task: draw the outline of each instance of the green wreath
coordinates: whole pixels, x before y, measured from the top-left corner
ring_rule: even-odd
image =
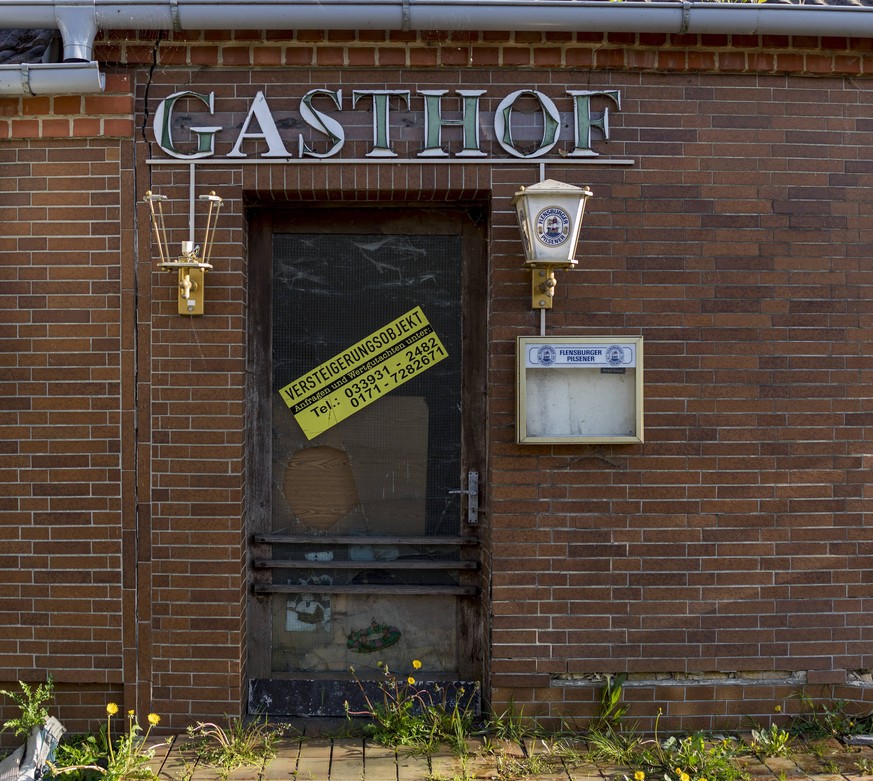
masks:
[[[398,628],[385,624],[378,624],[374,619],[370,626],[364,629],[351,631],[347,640],[347,647],[351,650],[361,653],[368,653],[383,649],[393,645],[400,639],[401,633]]]

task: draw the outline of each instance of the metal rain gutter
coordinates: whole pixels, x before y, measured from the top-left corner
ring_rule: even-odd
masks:
[[[97,30],[130,30],[277,29],[445,31],[486,30],[616,32],[654,32],[665,33],[873,37],[873,9],[855,6],[815,6],[704,2],[610,2],[602,0],[0,0],[0,18],[6,28],[59,29],[63,38],[65,63],[90,61]],[[22,70],[20,77],[30,85],[33,77]],[[62,87],[67,77],[59,77]]]
[[[84,63],[41,63],[0,65],[0,97],[19,96],[81,94],[102,92],[105,87],[105,75],[100,72],[98,62]]]
[[[853,6],[811,6],[744,3],[664,2],[609,2],[597,0],[0,0],[0,18],[6,28],[57,28],[64,34],[64,58],[88,59],[96,29],[200,30],[205,29],[283,29],[490,30],[627,32],[697,32],[714,33],[865,36],[873,34],[873,16],[869,8]]]

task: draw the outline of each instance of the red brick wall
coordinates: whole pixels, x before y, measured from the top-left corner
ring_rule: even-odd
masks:
[[[198,178],[198,194],[213,189],[229,197],[221,213],[223,226],[217,235],[213,255],[215,270],[209,272],[205,281],[207,317],[180,317],[177,312],[177,276],[158,270],[150,252],[141,259],[140,271],[144,280],[139,301],[140,321],[146,325],[148,358],[141,364],[142,405],[149,428],[143,442],[148,456],[140,469],[150,502],[152,611],[151,646],[152,701],[172,724],[189,724],[208,715],[239,714],[243,708],[246,575],[245,474],[245,273],[246,240],[240,200],[232,195],[234,184],[217,173]],[[149,189],[182,201],[169,205],[172,251],[179,252],[181,241],[188,238],[188,168],[145,171]],[[146,206],[139,204],[140,238],[145,244],[149,228]],[[198,230],[202,231],[204,214],[198,214]]]
[[[126,448],[134,411],[130,343],[124,334],[124,317],[132,317],[132,264],[120,261],[132,251],[131,230],[119,227],[129,221],[133,206],[121,196],[132,184],[129,144],[116,139],[33,140],[0,144],[0,258],[2,313],[0,320],[0,507],[2,514],[0,557],[0,655],[3,681],[44,680],[47,670],[62,684],[79,685],[61,698],[75,713],[76,704],[117,696],[124,682],[128,644],[124,609],[133,609],[134,582],[122,579],[124,536],[134,534],[132,452]]]
[[[490,555],[491,697],[498,713],[512,700],[530,716],[584,716],[594,711],[601,675],[626,671],[633,717],[647,720],[664,708],[667,727],[734,725],[745,715],[768,715],[795,687],[788,674],[806,675],[810,694],[871,666],[865,480],[869,421],[869,303],[870,121],[863,88],[870,70],[869,41],[603,35],[298,33],[259,39],[253,34],[110,36],[97,50],[111,72],[107,96],[0,100],[0,195],[3,316],[0,322],[3,400],[0,466],[4,577],[0,590],[0,681],[56,675],[70,719],[110,697],[162,714],[175,730],[200,717],[240,712],[245,691],[246,509],[245,409],[246,229],[243,201],[493,198],[490,230],[489,403],[485,530]],[[160,151],[140,140],[144,106],[190,84],[215,92],[239,122],[254,91],[266,87],[290,106],[311,86],[354,86],[488,88],[484,112],[511,90],[535,85],[560,102],[565,88],[620,88],[623,101],[603,156],[634,158],[633,167],[574,167],[549,161],[545,175],[593,188],[576,272],[559,274],[555,309],[547,315],[548,333],[643,334],[646,340],[646,443],[639,446],[519,446],[514,443],[514,338],[539,332],[509,201],[517,187],[538,180],[537,165],[408,167],[291,165],[197,168],[197,190],[216,189],[226,203],[204,319],[176,316],[174,282],[155,269],[142,195],[149,188],[170,196],[174,239],[186,238],[188,167],[147,165]]]

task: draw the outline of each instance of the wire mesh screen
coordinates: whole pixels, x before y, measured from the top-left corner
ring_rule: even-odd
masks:
[[[460,534],[459,494],[461,432],[461,238],[449,235],[276,234],[274,238],[272,357],[273,377],[272,507],[274,533],[306,535],[308,541],[273,545],[273,559],[286,564],[272,568],[272,583],[318,586],[318,592],[273,597],[274,668],[278,671],[345,669],[350,662],[360,666],[355,644],[382,643],[414,644],[420,655],[448,646],[433,661],[434,670],[454,667],[455,598],[440,595],[392,600],[370,594],[330,594],[330,587],[437,587],[458,583],[459,548],[440,544],[437,538]],[[309,440],[278,391],[415,308],[419,307],[448,355]],[[391,543],[403,537],[423,538],[416,545]]]

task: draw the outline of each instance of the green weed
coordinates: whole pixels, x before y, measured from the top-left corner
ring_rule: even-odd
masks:
[[[849,735],[864,734],[873,731],[873,715],[860,716],[849,713],[847,700],[832,698],[825,702],[817,702],[804,691],[800,691],[792,695],[801,702],[802,710],[792,721],[790,729],[793,733],[808,738],[841,737]]]
[[[613,676],[608,676],[605,684],[601,690],[599,709],[598,713],[589,726],[589,731],[600,732],[607,730],[620,730],[622,726],[622,720],[627,713],[628,707],[623,701],[623,686],[627,676],[624,672]]]
[[[631,733],[617,732],[611,728],[603,731],[587,733],[588,749],[587,758],[595,762],[605,762],[616,765],[635,766],[639,764],[639,757],[643,740],[635,734]]]
[[[186,730],[191,741],[186,745],[193,748],[198,759],[205,764],[218,768],[220,776],[225,779],[233,769],[249,765],[258,766],[275,755],[275,744],[281,733],[281,729],[269,724],[266,719],[249,721],[241,718],[227,717],[227,728],[211,723],[200,722]]]
[[[0,694],[13,700],[19,709],[19,715],[3,724],[3,730],[11,729],[16,736],[28,736],[33,728],[42,725],[50,717],[45,704],[52,701],[54,694],[54,688],[52,676],[48,675],[45,683],[38,686],[34,689],[24,682],[19,680],[20,691],[16,692],[5,690],[0,690]]]
[[[49,764],[54,776],[70,776],[69,781],[89,781],[96,778],[105,781],[152,781],[158,777],[150,766],[154,750],[147,747],[146,742],[153,727],[160,723],[160,717],[153,713],[148,715],[148,725],[144,734],[133,711],[128,711],[126,729],[117,736],[113,736],[112,719],[118,712],[118,706],[111,702],[106,705],[107,718],[98,736],[89,736],[77,742],[60,744],[55,761]]]
[[[752,739],[751,750],[757,757],[784,757],[789,755],[792,749],[793,737],[790,732],[774,723],[767,729],[759,728],[751,730]]]
[[[420,686],[412,674],[403,677],[392,673],[382,661],[376,663],[384,675],[379,683],[380,698],[372,698],[355,672],[354,667],[350,670],[363,695],[366,707],[360,711],[352,711],[345,702],[346,717],[367,716],[372,720],[363,728],[374,742],[391,747],[405,746],[422,751],[428,751],[441,742],[448,743],[457,754],[463,757],[467,752],[466,740],[472,732],[474,715],[470,704],[464,704],[465,690],[461,686],[451,698],[445,688],[436,686],[437,698],[427,689]],[[421,669],[421,661],[413,660],[413,670]]]
[[[509,779],[522,778],[555,773],[562,765],[560,757],[551,753],[541,754],[529,754],[521,757],[502,753],[497,755],[497,774],[499,779]]]
[[[535,719],[525,718],[524,709],[516,710],[514,702],[510,702],[509,707],[500,714],[487,720],[485,726],[485,731],[498,740],[509,741],[523,746],[524,739],[541,735],[543,731]]]

